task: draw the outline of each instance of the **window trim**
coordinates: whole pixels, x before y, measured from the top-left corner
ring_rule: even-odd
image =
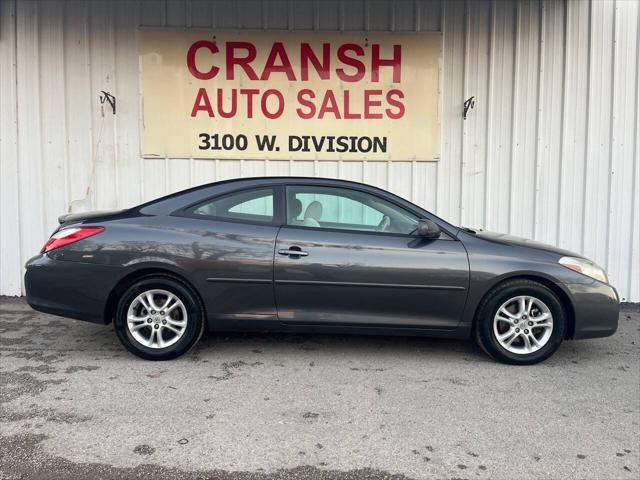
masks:
[[[417,238],[424,238],[419,235],[413,234],[390,232],[382,232],[362,230],[334,228],[321,226],[319,227],[313,227],[302,225],[296,225],[288,224],[288,210],[287,191],[288,187],[319,187],[324,188],[350,190],[370,195],[387,202],[398,208],[419,218],[424,218],[415,211],[407,208],[390,199],[384,197],[371,192],[366,189],[362,189],[349,186],[344,186],[326,185],[318,183],[283,183],[284,190],[283,195],[284,208],[283,227],[316,231],[322,231],[342,233],[350,233],[370,235],[379,235],[408,238],[414,239]],[[448,233],[448,232],[440,227],[443,235],[439,238],[434,240],[457,240]]]
[[[266,185],[256,185],[249,187],[240,188],[230,191],[220,193],[192,203],[173,212],[169,215],[201,220],[225,222],[252,225],[281,227],[285,221],[284,216],[284,190],[282,184],[268,184]],[[198,207],[207,203],[233,195],[254,190],[271,190],[273,194],[273,219],[268,222],[241,219],[208,215],[194,214],[193,210]]]

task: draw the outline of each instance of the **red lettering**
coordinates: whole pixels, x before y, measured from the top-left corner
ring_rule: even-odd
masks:
[[[382,94],[382,90],[364,90],[364,119],[382,119],[382,113],[375,113],[371,111],[371,107],[377,107],[381,106],[381,101],[377,100],[372,100],[372,96],[378,96]]]
[[[330,79],[330,43],[322,43],[322,64],[308,43],[302,43],[300,52],[301,56],[300,60],[301,72],[301,81],[308,81],[309,78],[308,73],[308,65],[310,61],[320,79],[325,80]]]
[[[260,94],[258,89],[241,89],[240,92],[241,95],[245,95],[247,99],[247,118],[253,118],[253,99],[254,95]]]
[[[243,69],[249,79],[254,80],[258,80],[258,78],[250,63],[255,60],[257,52],[256,53],[256,48],[252,43],[246,42],[226,42],[226,80],[233,80],[235,77],[235,66],[238,65]],[[247,53],[247,55],[243,57],[236,57],[236,49],[244,49]]]
[[[350,110],[350,93],[347,89],[344,92],[343,102],[344,108],[344,118],[347,119],[359,119],[363,116],[359,113],[351,113]]]
[[[380,44],[372,44],[372,55],[371,66],[372,70],[371,75],[371,79],[374,83],[379,81],[379,70],[381,66],[393,67],[393,83],[400,83],[401,79],[401,45],[393,45],[393,58],[389,59],[380,59]]]
[[[302,108],[297,108],[296,111],[299,117],[303,119],[309,119],[313,118],[316,112],[316,108],[314,103],[306,98],[314,99],[315,95],[313,91],[309,89],[303,89],[298,92],[297,98],[298,103],[305,107],[309,108],[308,112],[304,112]]]
[[[205,111],[209,117],[214,117],[214,113],[207,93],[205,88],[200,88],[198,91],[191,114],[192,118],[196,116],[197,112],[201,111]]]
[[[364,56],[364,50],[360,45],[354,44],[343,44],[338,49],[337,54],[338,60],[344,64],[355,68],[356,72],[352,74],[347,74],[343,68],[337,69],[336,73],[341,80],[347,82],[355,82],[361,80],[365,74],[365,66],[363,62],[355,58],[348,56],[347,52],[352,51],[358,56]]]
[[[392,106],[397,108],[397,111],[395,113],[391,108],[387,108],[385,111],[387,115],[390,119],[398,119],[403,117],[405,112],[405,108],[404,103],[394,98],[395,96],[399,99],[404,99],[404,94],[401,90],[393,89],[387,92],[386,97],[387,102]]]
[[[202,72],[196,67],[196,55],[199,49],[202,48],[208,49],[213,54],[220,52],[214,42],[204,40],[200,40],[193,43],[189,48],[187,54],[187,65],[190,72],[195,78],[202,80],[208,80],[214,78],[220,69],[212,65],[208,71]]]
[[[286,74],[288,80],[292,81],[296,80],[290,61],[283,44],[280,42],[275,42],[271,49],[263,70],[260,80],[268,80],[271,74],[279,72]],[[279,56],[280,65],[276,65],[276,61]]]
[[[281,92],[274,89],[270,89],[265,91],[261,99],[261,107],[263,115],[267,118],[271,119],[275,119],[281,116],[284,110],[284,98]],[[273,113],[268,111],[267,106],[268,96],[275,95],[278,101],[278,109]]]
[[[217,91],[217,108],[219,116],[223,118],[231,118],[235,116],[237,111],[237,89],[231,89],[231,108],[229,112],[225,112],[223,106],[223,89],[220,87]]]
[[[333,113],[336,119],[340,119],[341,117],[339,109],[337,103],[336,99],[332,90],[327,90],[319,110],[318,118],[323,119],[325,114],[330,112]]]

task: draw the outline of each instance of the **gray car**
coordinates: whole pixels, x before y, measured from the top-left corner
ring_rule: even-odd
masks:
[[[332,179],[278,177],[230,180],[192,188],[127,210],[65,215],[40,254],[27,261],[25,279],[28,303],[36,310],[102,324],[113,322],[118,338],[129,351],[148,360],[172,359],[190,350],[206,329],[220,331],[261,331],[404,335],[474,339],[493,359],[512,364],[534,364],[551,356],[563,340],[611,336],[616,330],[620,302],[603,269],[579,255],[526,239],[457,227],[395,195],[369,185]]]

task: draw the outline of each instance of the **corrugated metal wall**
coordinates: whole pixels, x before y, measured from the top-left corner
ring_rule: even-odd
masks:
[[[69,211],[125,207],[188,186],[232,177],[263,175],[315,175],[353,179],[377,185],[407,197],[455,223],[518,234],[582,252],[607,268],[613,283],[626,301],[640,301],[639,86],[640,10],[638,1],[489,1],[355,0],[119,1],[0,1],[0,142],[1,177],[0,294],[21,294],[21,268],[26,259],[37,251],[55,225],[57,215]],[[200,28],[353,31],[443,31],[441,162],[242,161],[140,158],[141,106],[137,44],[139,26]],[[102,116],[98,95],[100,89],[116,93],[119,113]],[[473,94],[477,103],[466,121],[462,120],[462,101]]]

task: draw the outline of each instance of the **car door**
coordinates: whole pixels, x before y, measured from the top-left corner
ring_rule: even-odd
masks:
[[[461,243],[443,232],[439,239],[429,240],[413,234],[419,219],[417,215],[385,199],[365,191],[316,185],[288,185],[286,189],[287,223],[278,232],[274,265],[275,292],[278,315],[281,322],[299,324],[347,325],[373,327],[453,328],[459,323],[466,298],[469,279],[469,267],[466,251]]]
[[[273,258],[277,233],[283,221],[282,185],[266,185],[251,188],[232,191],[206,200],[181,212],[181,223],[176,225],[184,238],[184,248],[193,254],[194,260],[190,267],[192,276],[199,280],[199,289],[202,294],[208,316],[213,319],[245,322],[249,320],[277,320],[273,284]],[[224,324],[233,328],[234,323]]]

